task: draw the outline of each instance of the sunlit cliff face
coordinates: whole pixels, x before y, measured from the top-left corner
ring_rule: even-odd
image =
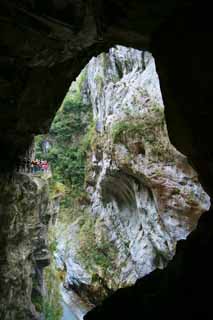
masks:
[[[185,238],[195,227],[201,213],[209,208],[209,200],[199,184],[196,172],[189,165],[186,158],[171,145],[168,136],[164,118],[163,103],[160,90],[158,77],[156,73],[154,60],[150,54],[122,47],[117,47],[110,50],[109,55],[103,55],[98,58],[93,58],[88,67],[88,78],[85,91],[89,93],[89,98],[93,106],[96,128],[96,132],[92,148],[92,164],[88,178],[89,190],[92,200],[92,211],[100,220],[100,225],[105,223],[108,227],[112,222],[116,225],[122,224],[121,230],[117,234],[122,233],[124,240],[119,239],[116,245],[120,248],[123,244],[123,253],[127,242],[132,262],[125,263],[127,254],[120,254],[120,261],[122,272],[117,276],[123,278],[117,282],[129,284],[157,267],[161,267],[173,256],[175,248],[175,241]],[[110,235],[111,239],[116,239],[116,233],[112,228]],[[101,231],[101,225],[96,229]]]
[[[198,181],[197,174],[188,163],[186,158],[173,147],[169,140],[164,117],[164,108],[154,61],[152,54],[119,46],[111,49],[108,54],[102,54],[89,62],[70,89],[64,103],[65,110],[69,110],[69,101],[80,99],[85,109],[92,107],[93,119],[88,122],[89,129],[86,135],[89,141],[86,169],[86,191],[90,200],[86,206],[87,214],[81,216],[79,207],[78,213],[74,219],[65,224],[59,220],[56,230],[57,245],[56,258],[59,267],[66,271],[65,283],[67,287],[73,289],[96,305],[115,290],[135,283],[137,279],[143,277],[157,268],[163,269],[175,254],[177,240],[184,239],[196,226],[200,215],[209,208],[209,200]],[[81,115],[82,123],[86,118],[85,114]],[[77,142],[80,134],[76,132]],[[75,140],[73,132],[71,140]],[[76,92],[80,94],[76,99]]]
[[[213,191],[212,180],[212,94],[213,72],[211,38],[212,33],[210,4],[192,3],[183,1],[162,1],[158,3],[139,1],[130,4],[118,1],[94,2],[73,1],[72,21],[68,23],[69,3],[64,7],[57,7],[55,2],[44,3],[24,0],[17,1],[7,0],[0,3],[1,28],[4,32],[0,33],[1,49],[0,57],[1,73],[0,89],[1,97],[0,136],[1,159],[0,164],[1,172],[11,172],[17,163],[22,162],[35,134],[47,132],[55,113],[63,98],[71,82],[94,53],[100,52],[118,43],[138,48],[149,48],[155,57],[166,109],[166,120],[171,141],[183,154],[187,155],[197,170],[203,185],[210,195]],[[150,319],[160,315],[167,319],[175,309],[177,317],[195,318],[198,314],[205,319],[211,319],[211,298],[206,289],[207,285],[212,286],[211,254],[212,242],[212,226],[211,215],[207,214],[202,218],[197,231],[184,243],[180,245],[177,257],[165,272],[151,274],[142,284],[120,293],[103,307],[89,315],[86,319],[113,319],[114,309],[119,310],[121,318],[126,319],[136,316],[134,311]],[[11,305],[12,314],[7,317],[32,319],[25,307],[25,314],[17,313],[17,298],[6,299],[12,296],[6,291],[0,306],[10,311],[7,302]],[[5,251],[7,240],[4,230],[12,223],[13,216],[3,214],[1,240],[1,251]],[[6,274],[7,267],[1,265],[1,274]],[[28,300],[24,306],[29,306]],[[171,312],[165,313],[171,307]],[[6,288],[3,281],[2,288]]]

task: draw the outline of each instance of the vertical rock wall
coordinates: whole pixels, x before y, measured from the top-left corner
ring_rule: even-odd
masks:
[[[137,280],[157,268],[163,268],[174,255],[177,241],[185,238],[194,229],[201,214],[209,208],[209,199],[199,183],[196,173],[188,163],[186,158],[175,149],[170,143],[165,123],[163,103],[153,57],[149,53],[118,46],[90,61],[84,71],[85,75],[81,90],[83,101],[92,105],[94,123],[87,166],[86,189],[90,197],[91,203],[87,208],[91,217],[94,230],[91,245],[98,247],[90,261],[90,266],[84,259],[79,260],[79,251],[82,245],[82,222],[80,218],[70,225],[64,227],[64,231],[58,233],[58,247],[57,258],[61,266],[66,265],[66,284],[83,296],[87,296],[90,301],[96,303],[118,288],[133,284]],[[83,227],[86,233],[91,229]],[[93,294],[97,299],[92,299]],[[83,239],[86,242],[87,235]]]
[[[0,218],[1,222],[0,227],[1,238],[0,267],[1,287],[0,314],[0,318],[6,320],[30,320],[39,318],[39,314],[32,303],[37,301],[41,298],[42,292],[42,269],[49,264],[49,255],[47,247],[47,228],[49,219],[48,202],[48,187],[46,182],[41,179],[25,174],[18,173],[11,177],[1,177],[0,190]]]

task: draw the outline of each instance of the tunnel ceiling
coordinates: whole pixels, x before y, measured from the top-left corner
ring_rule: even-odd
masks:
[[[35,134],[47,132],[55,113],[61,102],[71,82],[81,70],[91,57],[105,50],[116,44],[120,44],[137,48],[150,50],[155,56],[165,104],[167,121],[171,140],[182,152],[188,155],[200,173],[204,184],[213,170],[211,166],[212,150],[208,143],[211,133],[210,119],[212,98],[211,89],[213,80],[212,75],[213,64],[211,60],[212,52],[209,41],[212,34],[211,20],[208,16],[208,6],[192,5],[193,1],[186,1],[164,0],[158,1],[136,0],[130,1],[120,0],[114,1],[88,0],[35,0],[0,0],[0,90],[0,138],[1,158],[0,167],[8,170],[24,156],[30,145]],[[205,21],[199,29],[198,22],[205,18]],[[208,185],[209,192],[213,189]]]
[[[212,81],[211,62],[206,59],[206,48],[209,43],[209,34],[203,37],[207,27],[210,33],[209,26],[202,26],[202,30],[197,30],[197,19],[202,16],[201,9],[192,5],[192,1],[171,1],[164,0],[158,1],[136,0],[132,1],[70,0],[18,0],[0,0],[0,7],[0,109],[0,128],[1,168],[11,170],[12,166],[22,158],[30,145],[34,134],[47,132],[55,113],[61,102],[71,82],[91,57],[105,50],[116,44],[121,44],[138,48],[151,50],[156,58],[165,103],[169,110],[167,116],[170,135],[173,143],[182,151],[195,159],[196,164],[202,170],[200,163],[204,161],[208,167],[201,154],[197,155],[196,147],[202,148],[202,153],[209,152],[206,137],[209,133],[205,124],[203,135],[206,143],[201,143],[202,137],[196,138],[197,126],[197,121],[208,121],[209,104],[207,100],[210,94],[201,98],[201,90],[208,90]],[[192,91],[200,95],[194,101],[191,97]],[[201,80],[205,80],[208,76],[208,85],[201,84]],[[203,78],[207,67],[209,72]],[[197,120],[193,115],[198,111]],[[200,64],[201,55],[204,66]],[[198,44],[202,40],[202,49]],[[208,110],[201,110],[200,105]],[[182,137],[187,133],[187,139]]]

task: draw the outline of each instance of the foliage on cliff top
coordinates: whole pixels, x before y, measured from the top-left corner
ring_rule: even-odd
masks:
[[[137,134],[142,136],[148,131],[146,130],[151,130],[153,131],[156,126],[160,128],[161,127],[165,126],[164,113],[164,112],[163,108],[159,105],[155,103],[153,103],[151,107],[150,107],[142,114],[138,117],[137,118],[130,115],[126,118],[116,123],[115,124],[112,129],[112,134],[113,142],[116,143],[120,141],[120,140],[124,134],[132,136]]]
[[[111,132],[112,140],[114,144],[124,144],[128,148],[130,143],[130,146],[133,141],[139,141],[143,142],[146,155],[147,159],[149,159],[149,154],[152,161],[167,161],[171,162],[175,161],[174,157],[174,153],[171,145],[170,145],[166,129],[166,125],[164,115],[164,109],[154,102],[140,117],[134,117],[130,115],[124,119],[115,123],[113,127]]]
[[[40,159],[47,159],[51,167],[53,174],[52,181],[50,181],[50,195],[53,199],[59,194],[63,195],[60,201],[60,212],[59,216],[61,222],[67,224],[71,223],[78,217],[84,215],[84,211],[83,207],[90,202],[84,188],[87,154],[90,148],[93,138],[95,130],[95,124],[92,118],[92,110],[91,106],[83,102],[81,94],[83,83],[84,85],[86,71],[84,70],[78,78],[67,94],[63,102],[54,119],[48,135],[36,137],[36,157]],[[48,141],[50,145],[48,152],[45,152],[44,141]]]
[[[36,137],[36,158],[43,159],[47,159],[51,166],[53,173],[53,180],[64,184],[68,186],[72,189],[82,190],[84,183],[84,178],[86,155],[86,150],[88,149],[90,136],[85,136],[89,126],[92,121],[92,112],[90,106],[83,104],[79,91],[79,86],[75,86],[75,91],[68,92],[67,96],[65,98],[61,107],[57,113],[51,127],[48,135]],[[46,153],[43,146],[45,141],[48,141],[51,147],[49,149]]]
[[[143,121],[139,122],[131,122],[127,120],[125,121],[126,120],[118,122],[113,126],[112,133],[113,142],[116,143],[122,142],[122,139],[124,135],[126,135],[130,136],[138,134],[138,135],[142,135],[144,131],[144,125]]]

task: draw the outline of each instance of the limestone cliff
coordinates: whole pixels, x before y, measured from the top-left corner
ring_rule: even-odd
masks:
[[[46,132],[54,114],[71,81],[85,63],[92,55],[118,43],[139,48],[149,48],[155,56],[166,108],[166,117],[170,137],[179,150],[186,154],[196,167],[202,182],[209,194],[213,195],[213,172],[212,167],[213,155],[212,132],[212,101],[213,67],[211,39],[212,31],[210,3],[203,3],[183,0],[179,1],[132,1],[94,1],[72,0],[60,1],[10,0],[0,2],[1,27],[1,78],[0,82],[1,102],[1,131],[0,144],[1,156],[0,163],[1,171],[5,172],[5,167],[10,173],[12,167],[28,148],[35,134]],[[122,290],[121,299],[106,303],[101,311],[94,312],[88,319],[116,319],[115,310],[119,309],[119,316],[123,319],[134,318],[133,310],[140,312],[142,318],[154,319],[159,318],[169,319],[175,309],[177,318],[199,318],[212,319],[212,299],[208,289],[212,287],[213,282],[211,261],[213,224],[212,211],[202,217],[198,229],[189,240],[179,245],[181,256],[178,255],[172,267],[163,272],[155,272],[138,286],[133,286],[132,290]],[[3,233],[1,244],[6,246]],[[130,303],[129,295],[135,303]]]
[[[1,258],[0,267],[1,285],[0,318],[6,320],[30,320],[39,318],[39,313],[34,306],[38,306],[38,301],[41,300],[43,283],[42,272],[43,268],[49,264],[49,255],[47,241],[47,229],[50,211],[48,209],[48,184],[43,180],[37,177],[33,177],[28,174],[17,173],[12,177],[1,177],[0,190],[0,200],[1,204],[0,211],[1,222],[0,227],[2,238],[0,260]]]
[[[81,84],[81,95],[85,104],[92,105],[94,121],[87,164],[86,189],[90,199],[90,205],[83,205],[86,213],[67,226],[58,222],[56,235],[57,243],[56,259],[59,267],[63,268],[66,272],[65,284],[94,304],[98,303],[105,297],[118,288],[133,284],[138,279],[157,268],[163,268],[174,255],[177,241],[185,238],[194,229],[201,214],[209,208],[209,200],[198,181],[197,174],[188,163],[186,158],[175,149],[171,144],[168,137],[164,116],[164,108],[154,61],[151,54],[118,46],[110,50],[108,54],[103,54],[91,60],[84,71],[84,79]]]

